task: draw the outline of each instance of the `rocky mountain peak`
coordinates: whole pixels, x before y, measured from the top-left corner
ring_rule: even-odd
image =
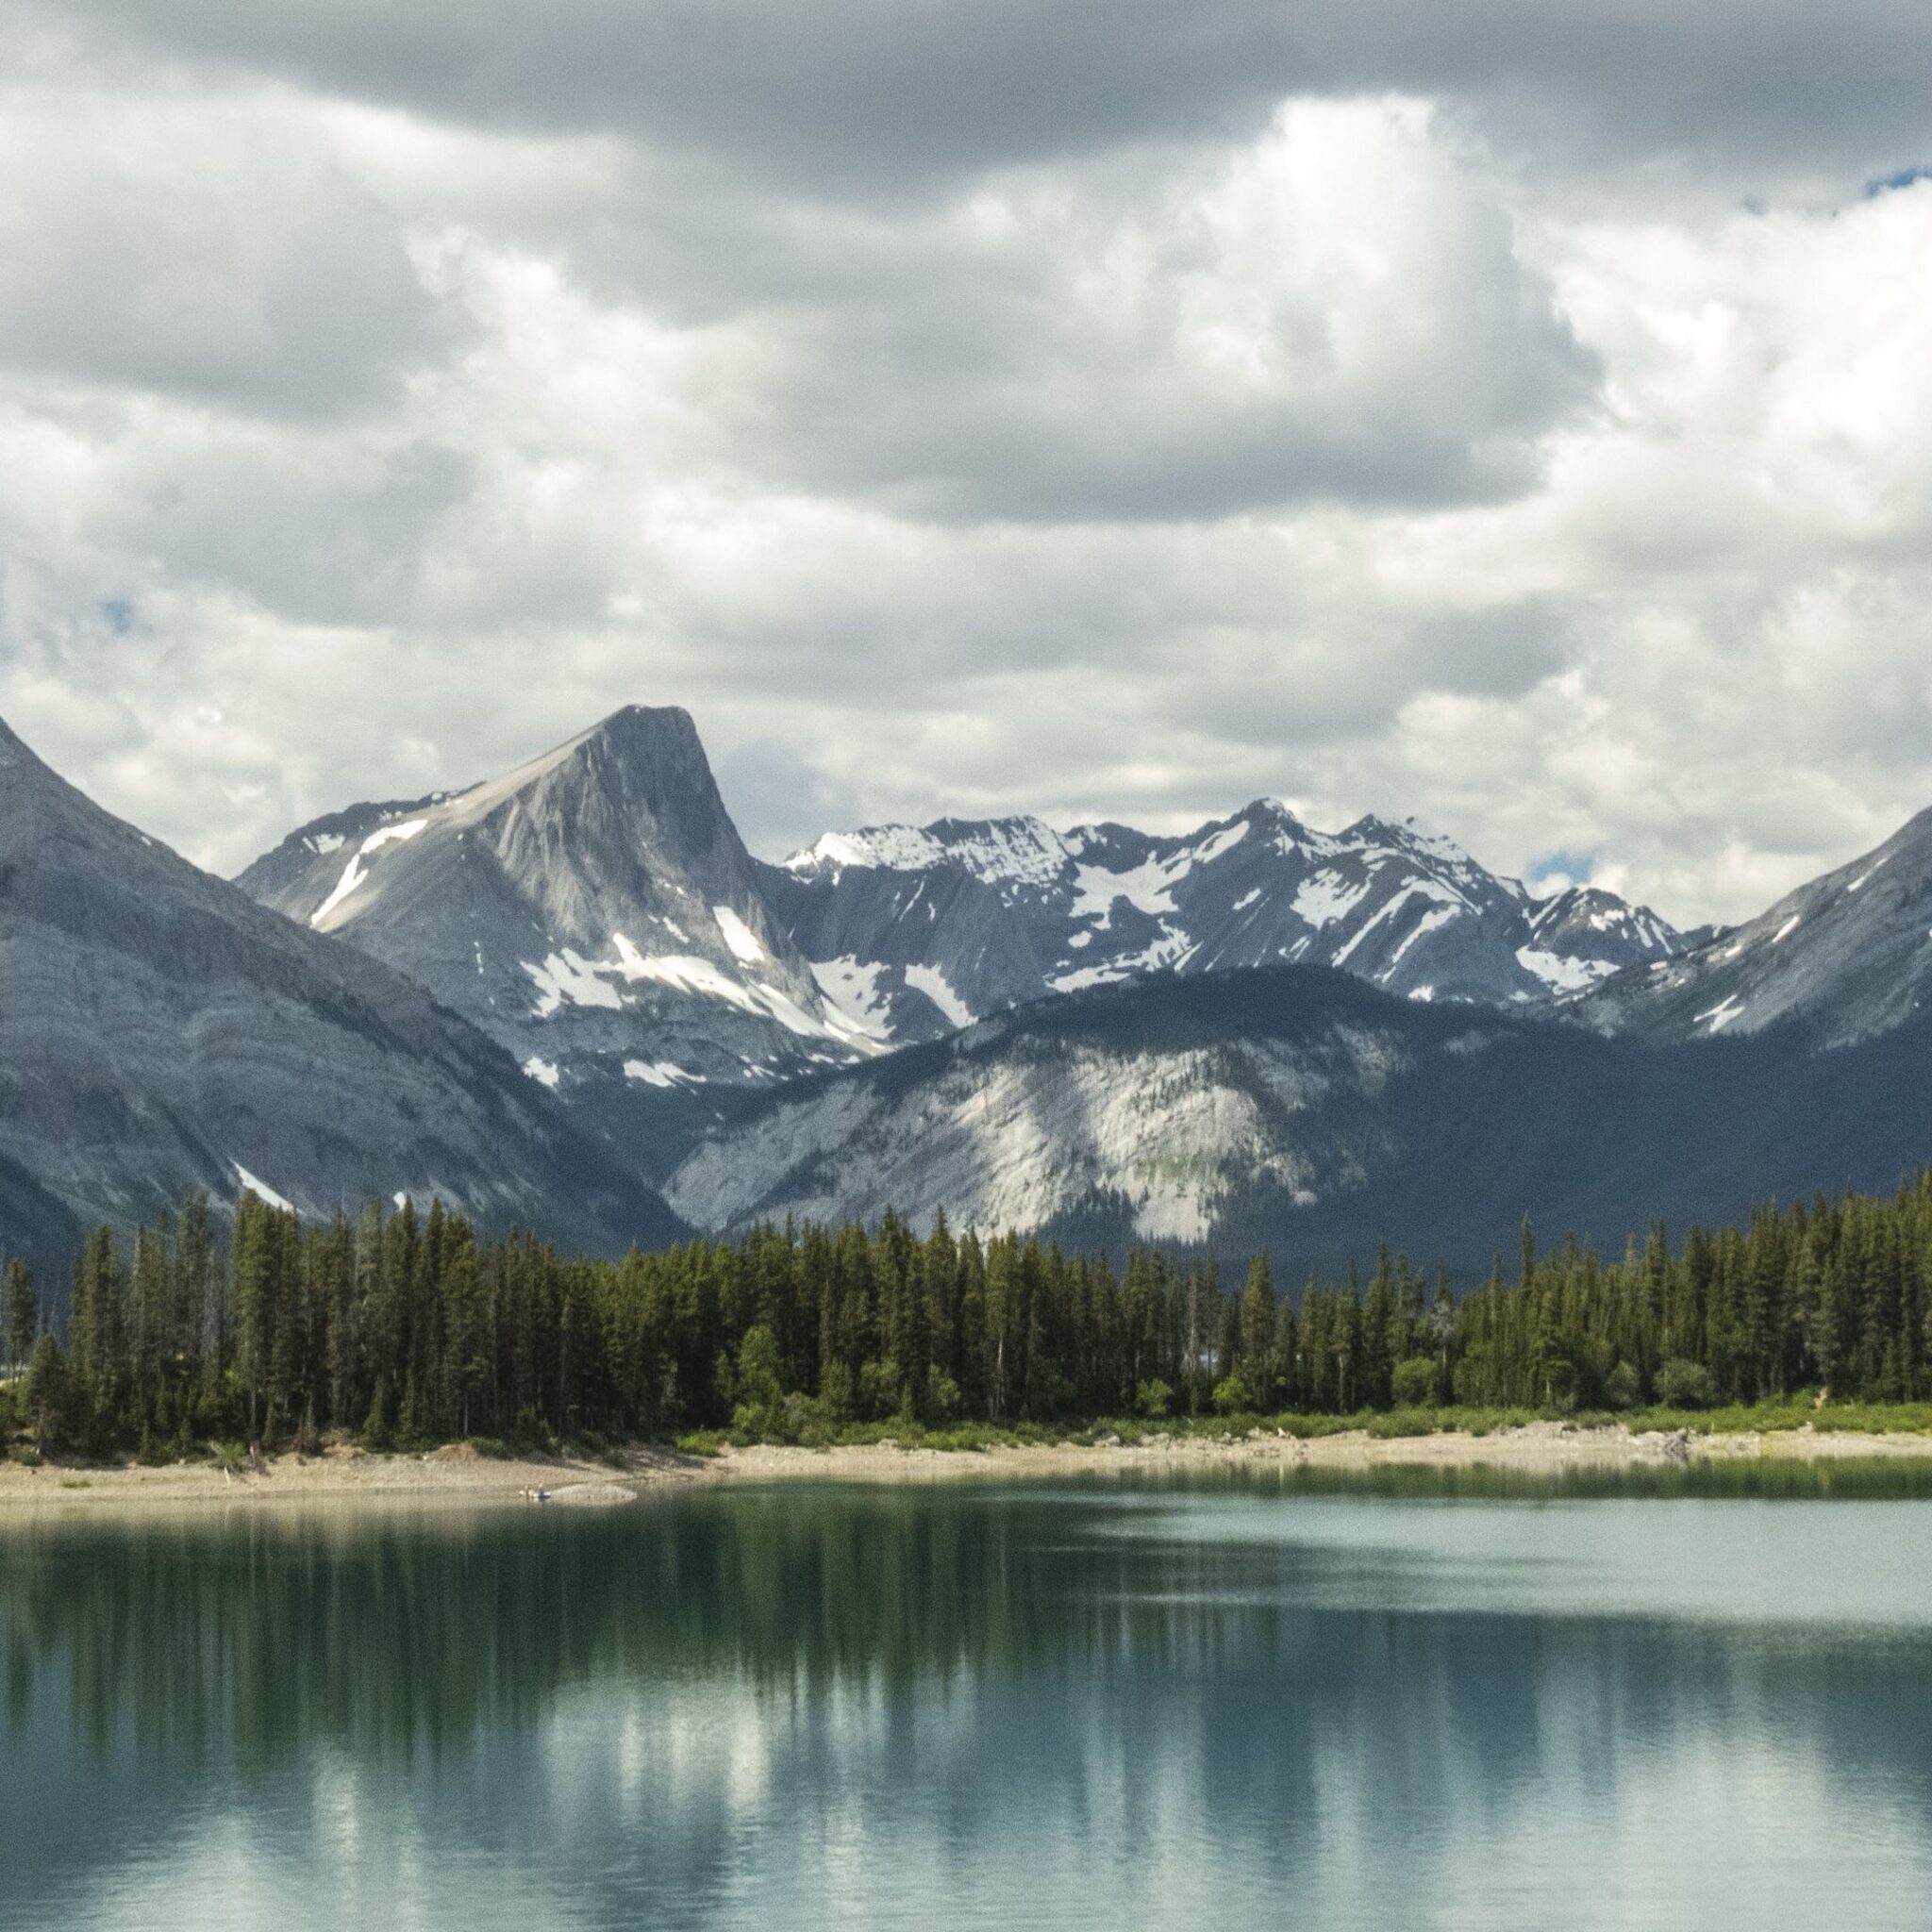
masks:
[[[704,1089],[762,1081],[877,1051],[876,1042],[829,1000],[783,924],[773,917],[687,711],[633,705],[507,773],[447,797],[403,808],[353,807],[303,828],[242,875],[241,883],[287,916],[342,938],[406,972],[510,1050],[530,1077],[588,1107],[634,1153],[653,1143],[665,1115],[704,1106]]]

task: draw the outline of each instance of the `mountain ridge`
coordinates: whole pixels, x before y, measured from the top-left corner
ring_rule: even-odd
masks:
[[[1619,974],[1577,1005],[1575,1016],[1604,1031],[1635,1032],[1648,1038],[1676,1039],[1749,1034],[1798,1019],[1815,1027],[1825,1045],[1840,1045],[1887,1032],[1911,1019],[1932,996],[1932,807],[1917,813],[1877,847],[1805,883],[1756,917],[1646,973]]]
[[[1279,800],[1262,798],[1181,836],[1158,837],[1108,822],[1058,833],[1035,817],[891,824],[829,835],[758,874],[770,899],[830,994],[885,1040],[931,1039],[955,1024],[1038,997],[1164,970],[1201,973],[1271,962],[1334,964],[1407,996],[1506,1006],[1547,1005],[1636,963],[1670,956],[1678,939],[1665,920],[1598,889],[1575,888],[1539,901],[1518,880],[1491,873],[1453,841],[1416,824],[1366,815],[1337,834],[1311,829]]]
[[[1605,1037],[1555,1020],[1403,1001],[1336,969],[1276,966],[1124,983],[1034,1003],[866,1066],[821,1074],[769,1095],[689,1155],[666,1187],[674,1207],[708,1231],[737,1230],[769,1218],[872,1219],[889,1205],[922,1225],[942,1209],[952,1226],[1019,1230],[1115,1250],[1143,1238],[1226,1256],[1269,1250],[1284,1270],[1334,1274],[1367,1258],[1379,1240],[1456,1269],[1464,1284],[1512,1245],[1526,1212],[1547,1238],[1614,1241],[1660,1213],[1677,1226],[1741,1219],[1756,1203],[1847,1186],[1885,1190],[1924,1162],[1923,1086],[1932,1068],[1932,1016],[1917,1016],[1900,1035],[1827,1053],[1801,1022],[1757,1039],[1661,1042]]]

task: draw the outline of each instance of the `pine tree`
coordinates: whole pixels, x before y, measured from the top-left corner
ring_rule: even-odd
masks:
[[[8,1261],[6,1273],[6,1310],[8,1349],[10,1362],[24,1373],[30,1359],[40,1324],[39,1304],[30,1269],[24,1258],[15,1257]]]
[[[1273,1409],[1277,1377],[1274,1357],[1275,1324],[1275,1298],[1271,1271],[1265,1256],[1256,1256],[1251,1261],[1241,1306],[1239,1371],[1253,1407],[1263,1411]]]

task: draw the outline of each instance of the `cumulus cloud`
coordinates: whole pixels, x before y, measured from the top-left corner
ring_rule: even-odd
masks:
[[[1338,825],[1366,810],[1422,813],[1503,870],[1609,882],[1684,920],[1743,915],[1932,801],[1932,390],[1921,322],[1932,301],[1932,44],[1907,6],[1489,0],[1440,7],[996,0],[561,4],[21,0],[0,36],[0,713],[103,800],[211,865],[233,870],[314,810],[487,774],[629,700],[689,705],[755,844],[778,853],[837,821],[1020,809],[1178,827],[1267,791]]]
[[[1157,179],[1054,175],[993,181],[918,232],[898,299],[795,304],[755,334],[739,373],[742,424],[787,479],[815,490],[873,492],[912,515],[1099,520],[1215,516],[1305,498],[1424,504],[1512,492],[1534,479],[1538,435],[1589,392],[1592,371],[1537,275],[1517,258],[1512,222],[1491,184],[1436,139],[1425,108],[1377,101],[1286,108],[1259,139],[1232,155]]]

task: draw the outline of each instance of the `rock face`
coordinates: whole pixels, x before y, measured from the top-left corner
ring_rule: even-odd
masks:
[[[657,1197],[613,1162],[496,1046],[392,970],[322,933],[280,918],[91,803],[0,724],[0,1249],[60,1258],[82,1222],[138,1220],[196,1183],[226,1201],[247,1183],[316,1214],[380,1193],[439,1194],[494,1227],[520,1222],[571,1243],[608,1248],[668,1238],[679,1225]]]
[[[697,1224],[728,1229],[768,1217],[871,1218],[891,1205],[924,1224],[941,1208],[956,1227],[1030,1229],[1114,1251],[1137,1237],[1210,1245],[1228,1261],[1265,1247],[1289,1278],[1365,1259],[1381,1238],[1424,1263],[1446,1262],[1465,1286],[1499,1252],[1513,1254],[1525,1210],[1548,1241],[1574,1233],[1614,1250],[1660,1213],[1674,1229],[1740,1218],[1767,1195],[1789,1199],[1825,1185],[1888,1188],[1925,1157],[1923,1086],[1932,1067],[1932,1015],[1868,1045],[1821,1055],[1798,1029],[1754,1041],[1655,1045],[1603,1038],[1566,1024],[1399,1000],[1331,970],[1274,968],[1113,986],[1035,1005],[864,1068],[798,1083],[692,1152],[669,1184],[671,1203]]]
[[[689,714],[633,706],[508,775],[458,793],[404,804],[358,806],[303,827],[240,875],[239,886],[292,921],[339,937],[402,972],[508,1048],[525,1074],[601,1123],[625,1157],[648,1160],[656,1141],[710,1114],[706,1090],[768,1082],[814,1067],[844,1064],[880,1048],[825,1001],[806,961],[765,906],[751,861],[724,808]]]
[[[881,827],[826,836],[779,867],[760,868],[764,892],[827,992],[856,1024],[893,1043],[933,1039],[968,1022],[1037,998],[1168,971],[1188,975],[1277,962],[1330,965],[1414,999],[1539,1008],[1631,965],[1671,956],[1677,935],[1656,914],[1587,888],[1537,902],[1519,882],[1491,874],[1447,838],[1370,817],[1335,835],[1308,828],[1278,802],[1263,800],[1182,838],[1159,839],[1113,824],[1059,834],[1032,818]]]
[[[1884,1033],[1907,1022],[1932,994],[1932,809],[1920,813],[1877,849],[1801,887],[1757,918],[1715,937],[1680,958],[1611,980],[1574,1010],[1599,1029],[1669,1040],[1748,1035],[1784,1022],[1803,1022],[1825,1044],[1838,1045]]]

